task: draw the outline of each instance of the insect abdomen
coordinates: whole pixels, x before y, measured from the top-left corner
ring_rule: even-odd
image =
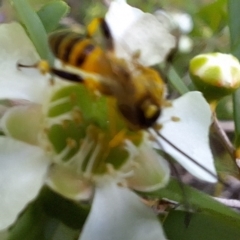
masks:
[[[70,31],[61,31],[53,33],[49,37],[49,43],[55,57],[59,59],[64,63],[72,66],[78,68],[80,68],[87,71],[105,75],[110,72],[108,61],[104,61],[105,55],[101,48],[95,44],[93,42],[91,39],[87,38],[83,35]]]

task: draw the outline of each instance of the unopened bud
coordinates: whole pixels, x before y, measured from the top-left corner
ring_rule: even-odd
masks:
[[[190,70],[189,68],[191,78],[197,89],[201,91],[204,95],[206,99],[210,102],[216,101],[229,94],[230,94],[240,87],[240,64],[237,58],[229,54],[215,53],[211,53],[207,54],[202,54],[195,57],[190,61]]]

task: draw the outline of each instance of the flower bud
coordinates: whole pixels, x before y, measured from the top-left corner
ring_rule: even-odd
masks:
[[[210,53],[206,54],[202,54],[195,57],[190,61],[190,65],[189,69],[191,78],[197,89],[201,91],[209,102],[213,102],[218,100],[227,95],[235,91],[240,85],[240,65],[238,59],[233,56],[229,54],[215,53]]]

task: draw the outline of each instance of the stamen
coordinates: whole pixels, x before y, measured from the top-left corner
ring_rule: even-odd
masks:
[[[80,145],[80,149],[78,151],[73,157],[69,159],[68,164],[71,165],[76,165],[77,169],[77,172],[80,173],[82,172],[82,166],[87,156],[88,156],[94,145],[94,141],[91,141],[87,135],[86,137],[82,142]]]
[[[63,97],[65,98],[61,98],[54,101],[51,101],[48,106],[49,110],[50,109],[59,105],[70,102],[70,98],[68,97]]]
[[[134,170],[131,169],[131,170],[127,172],[123,172],[119,170],[116,170],[113,166],[112,164],[108,163],[106,164],[107,172],[107,173],[113,177],[115,179],[117,179],[117,182],[121,182],[125,181],[126,178],[129,178],[133,176],[134,174]]]
[[[72,148],[76,148],[77,145],[76,140],[75,140],[71,138],[67,138],[67,145],[70,147],[68,148],[74,149]]]
[[[64,125],[64,121],[65,123],[67,119],[68,120],[71,121],[72,119],[71,112],[67,112],[67,113],[59,115],[55,117],[50,117],[46,118],[46,124],[47,126],[58,125]]]
[[[124,140],[126,133],[126,132],[124,129],[122,130],[115,135],[109,143],[109,147],[112,148],[119,146]]]
[[[64,163],[63,160],[69,153],[72,149],[72,148],[67,145],[66,146],[59,154],[55,155],[54,160],[54,162],[58,164],[62,164]]]
[[[101,149],[101,145],[98,143],[93,152],[88,162],[85,172],[86,177],[90,176],[93,171],[93,167],[97,156],[99,153]]]
[[[75,123],[78,124],[82,123],[83,119],[83,117],[81,112],[78,108],[74,108],[76,109],[73,109],[72,113],[72,117]]]
[[[134,159],[138,154],[138,148],[130,141],[126,139],[124,142],[125,143],[125,147],[124,147],[128,152],[130,154],[129,159]]]

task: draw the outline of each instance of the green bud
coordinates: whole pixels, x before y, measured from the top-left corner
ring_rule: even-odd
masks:
[[[217,101],[223,97],[234,92],[240,85],[240,65],[238,59],[233,56],[229,54],[215,53],[210,53],[206,54],[202,54],[195,57],[190,61],[190,65],[189,69],[191,78],[197,89],[203,93],[206,99],[210,102]]]

